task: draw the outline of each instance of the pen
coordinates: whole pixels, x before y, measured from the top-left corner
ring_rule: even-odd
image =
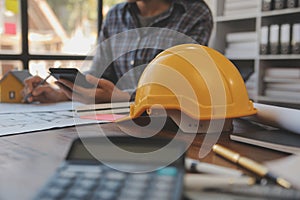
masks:
[[[253,185],[249,186],[241,185],[230,185],[223,187],[213,186],[210,188],[205,188],[207,192],[208,191],[211,192],[232,194],[240,196],[254,197],[257,199],[274,199],[295,200],[299,200],[300,198],[300,191],[296,189],[288,189],[275,185]]]
[[[215,175],[189,174],[185,174],[184,179],[184,185],[186,189],[195,190],[200,190],[205,188],[218,187],[226,187],[231,186],[242,185],[247,186],[255,184],[255,179],[247,176],[236,177],[224,176]]]
[[[231,176],[240,176],[244,174],[241,171],[220,166],[208,163],[200,162],[200,161],[189,158],[185,158],[185,168],[190,171],[193,172],[193,171],[201,173],[214,174],[218,175]]]
[[[238,164],[247,169],[262,177],[264,177],[271,180],[276,182],[279,185],[285,188],[291,188],[291,184],[289,182],[282,178],[278,177],[270,172],[267,167],[264,166],[248,158],[241,156],[240,154],[226,148],[220,145],[216,144],[213,147],[213,151],[217,154],[237,164]]]
[[[32,91],[33,93],[34,89],[44,84],[44,82],[45,84],[47,80],[51,75],[50,73],[49,75],[33,88],[33,90],[24,97],[23,102],[28,102],[28,98],[32,96]]]

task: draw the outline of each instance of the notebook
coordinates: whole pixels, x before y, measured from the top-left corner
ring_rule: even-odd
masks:
[[[229,136],[231,140],[241,142],[258,146],[275,150],[288,153],[297,154],[295,153],[300,153],[300,135],[290,132],[283,130],[265,130],[261,131],[249,132],[237,133],[233,133]]]

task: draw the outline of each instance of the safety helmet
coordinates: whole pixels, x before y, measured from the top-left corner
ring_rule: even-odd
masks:
[[[208,47],[196,44],[182,44],[165,50],[159,54],[149,63],[140,77],[136,92],[135,101],[130,106],[130,113],[129,117],[132,119],[139,117],[145,112],[151,115],[159,115],[163,109],[180,127],[179,120],[183,118],[188,118],[195,121],[206,121],[230,119],[255,114],[256,110],[253,106],[253,102],[249,100],[247,91],[243,80],[238,70],[227,58],[217,51]],[[186,124],[181,126],[191,127],[189,120]],[[180,112],[181,117],[177,117]]]

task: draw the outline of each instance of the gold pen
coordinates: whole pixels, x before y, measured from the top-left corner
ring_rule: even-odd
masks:
[[[266,167],[261,164],[257,163],[257,162],[245,157],[241,156],[240,154],[222,146],[217,144],[216,143],[213,147],[213,151],[217,154],[229,160],[234,163],[236,163],[262,177],[264,177],[273,181],[274,181],[279,185],[285,188],[291,188],[291,183],[282,178],[278,177],[270,172],[267,167]]]

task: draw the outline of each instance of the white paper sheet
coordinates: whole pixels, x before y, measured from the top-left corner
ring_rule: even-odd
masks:
[[[263,104],[258,103],[254,103],[254,107],[258,110],[257,114],[246,118],[263,124],[264,124],[288,130],[295,133],[300,134],[300,110],[282,107]]]
[[[272,172],[278,176],[287,180],[292,184],[292,186],[296,188],[296,189],[300,189],[300,175],[299,171],[300,161],[300,155],[293,155],[284,158],[266,162],[265,164],[269,169]]]

